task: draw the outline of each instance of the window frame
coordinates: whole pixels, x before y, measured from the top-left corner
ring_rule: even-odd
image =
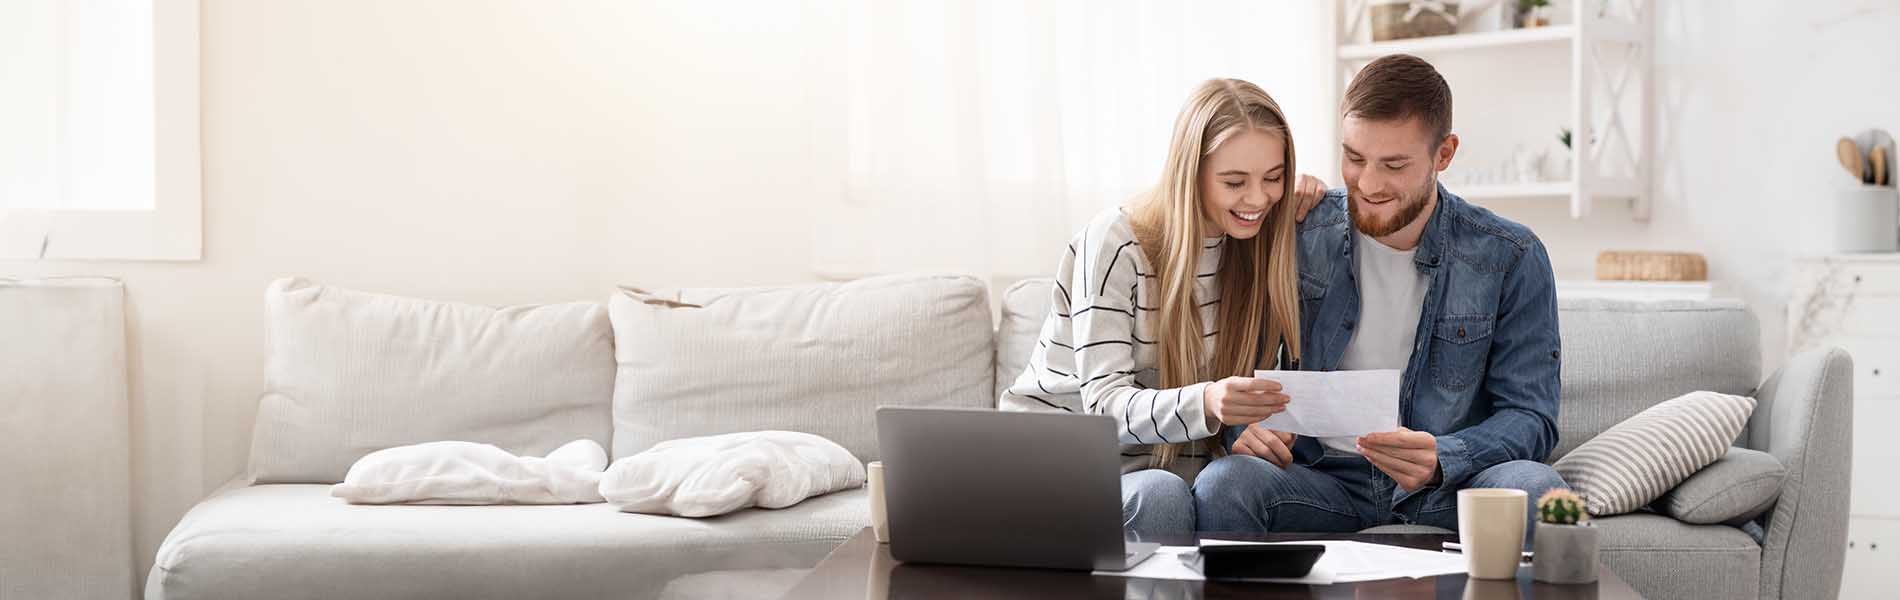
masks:
[[[0,210],[0,259],[196,261],[202,259],[202,184],[201,177],[199,0],[152,0],[153,38],[154,163],[153,208],[148,210]]]

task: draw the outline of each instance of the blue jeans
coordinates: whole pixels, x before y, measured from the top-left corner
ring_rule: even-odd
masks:
[[[1194,531],[1196,503],[1188,484],[1178,475],[1162,469],[1146,469],[1121,475],[1122,515],[1125,533],[1136,540],[1152,540],[1158,537],[1186,539]]]
[[[1546,490],[1567,486],[1550,466],[1529,460],[1509,461],[1482,469],[1460,487],[1428,486],[1408,493],[1398,488],[1393,480],[1361,456],[1329,453],[1311,466],[1294,464],[1284,469],[1254,456],[1232,455],[1213,461],[1198,477],[1192,489],[1200,528],[1205,531],[1330,533],[1355,531],[1387,524],[1417,524],[1457,531],[1457,490],[1464,488],[1510,488],[1526,490],[1531,507]],[[1536,512],[1527,507],[1527,546]]]

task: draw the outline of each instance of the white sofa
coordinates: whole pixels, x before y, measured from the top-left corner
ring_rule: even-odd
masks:
[[[269,292],[271,355],[252,459],[255,483],[216,493],[191,510],[164,541],[146,585],[147,598],[651,598],[683,591],[668,584],[692,579],[694,592],[718,594],[719,573],[736,582],[814,565],[868,520],[863,490],[840,492],[777,511],[753,510],[707,520],[623,514],[608,506],[351,506],[327,495],[349,460],[380,447],[441,439],[472,439],[530,455],[580,436],[600,440],[619,459],[665,438],[768,428],[802,430],[832,437],[866,461],[877,458],[872,413],[878,405],[989,406],[1027,358],[1052,294],[1048,280],[1025,281],[1006,292],[995,329],[983,283],[963,277],[900,276],[844,284],[741,290],[624,291],[603,305],[560,305],[566,341],[552,343],[521,323],[533,309],[489,309],[354,293],[288,280]],[[1654,514],[1606,519],[1605,563],[1650,597],[1831,597],[1838,582],[1845,528],[1848,360],[1839,350],[1802,355],[1761,386],[1757,324],[1741,305],[1729,303],[1644,304],[1565,300],[1561,303],[1565,357],[1561,452],[1655,402],[1697,389],[1757,395],[1762,403],[1740,443],[1775,454],[1789,470],[1779,504],[1761,519],[1762,542],[1731,526],[1690,526]],[[573,354],[574,346],[612,354],[614,359]],[[537,349],[495,361],[521,343]]]

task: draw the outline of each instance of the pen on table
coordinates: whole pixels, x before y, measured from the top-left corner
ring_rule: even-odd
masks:
[[[1463,548],[1462,544],[1455,542],[1445,542],[1441,545],[1443,550],[1449,552],[1457,552],[1462,553]],[[1523,551],[1521,554],[1521,560],[1532,560],[1534,553],[1530,551]]]

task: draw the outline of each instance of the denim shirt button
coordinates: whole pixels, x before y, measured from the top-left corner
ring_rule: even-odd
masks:
[[[1354,326],[1354,321],[1347,321],[1343,324],[1343,328],[1347,330],[1352,330]]]

